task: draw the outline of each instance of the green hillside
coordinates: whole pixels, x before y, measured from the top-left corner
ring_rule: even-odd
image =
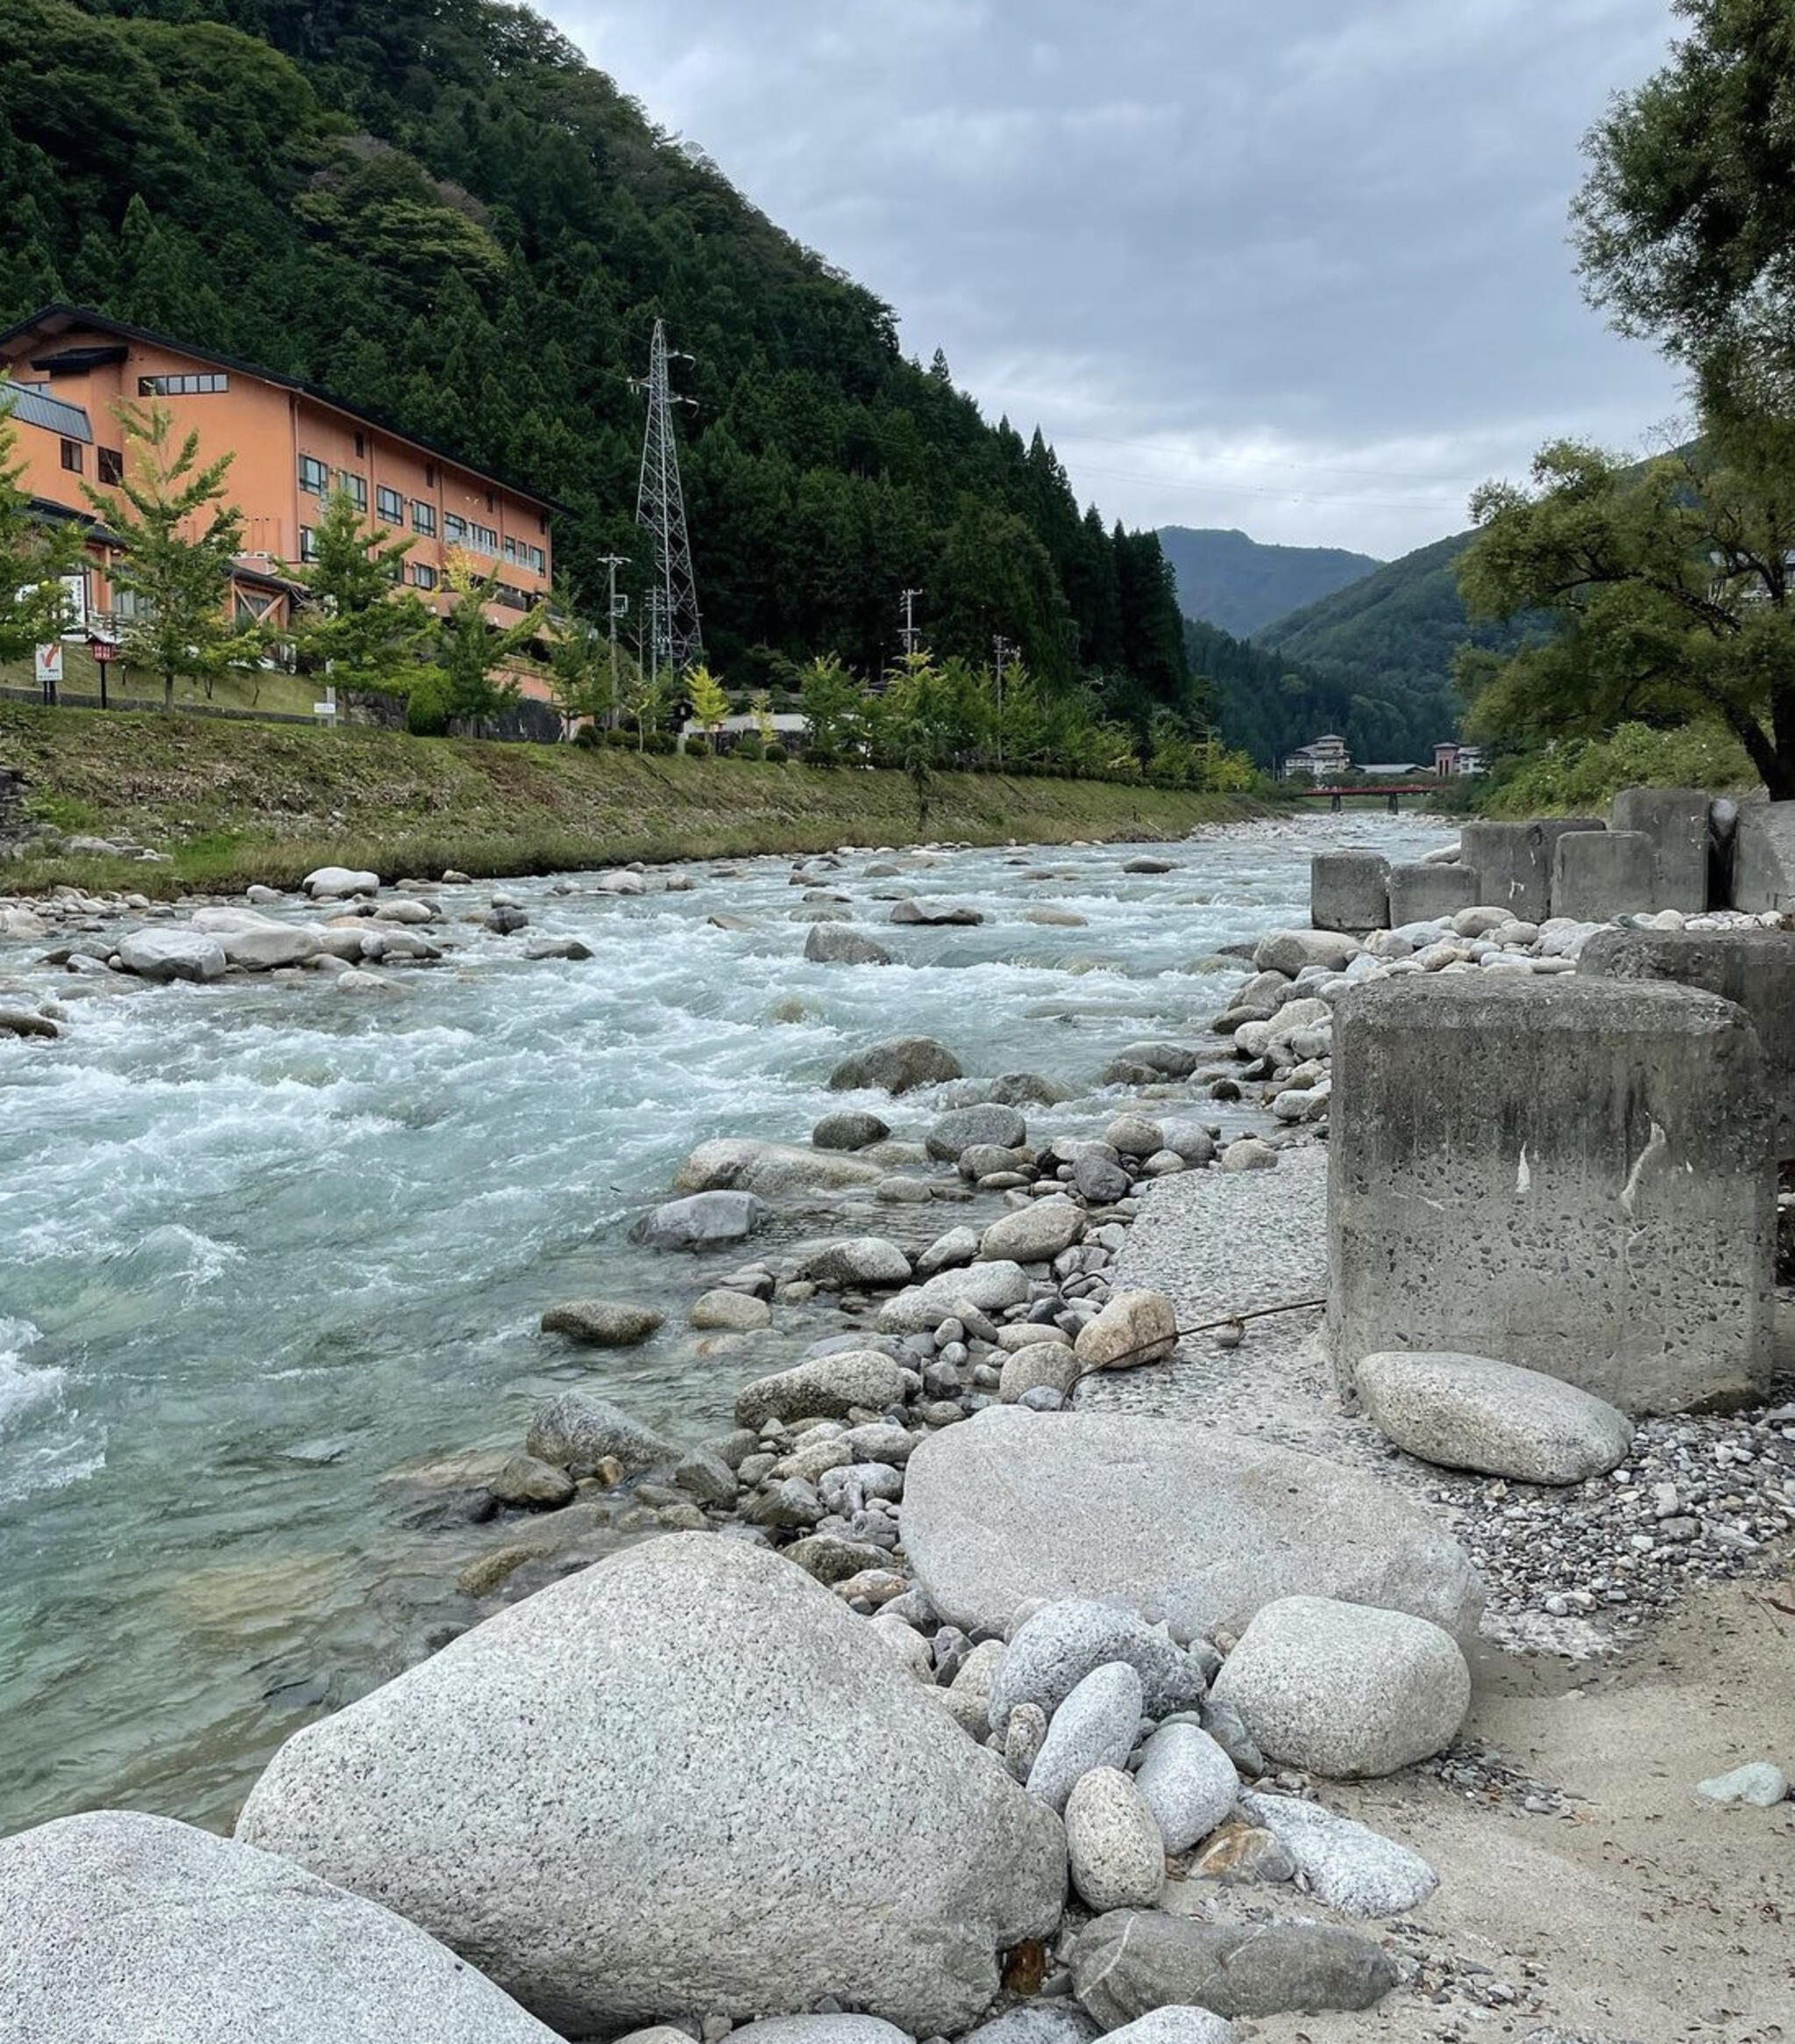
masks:
[[[1263,544],[1238,530],[1170,526],[1158,530],[1161,549],[1174,574],[1181,609],[1186,617],[1216,626],[1237,638],[1245,638],[1288,614],[1364,578],[1380,565],[1373,557],[1337,549]]]
[[[294,374],[564,501],[558,551],[590,598],[604,552],[642,553],[633,520],[641,431],[640,375],[656,315],[679,350],[687,493],[709,652],[732,685],[772,679],[783,661],[831,651],[872,672],[896,653],[899,591],[921,587],[918,620],[936,652],[987,659],[998,632],[1053,685],[1096,678],[1106,708],[1144,723],[1154,705],[1185,706],[1187,678],[1174,593],[1153,533],[1128,534],[1080,509],[1050,447],[983,421],[938,355],[929,369],[905,357],[890,309],[759,214],[697,149],[656,130],[636,103],[528,10],[474,0],[0,0],[0,321],[67,299]]]
[[[1471,626],[1457,588],[1454,565],[1472,536],[1461,533],[1392,561],[1363,579],[1268,625],[1254,635],[1257,645],[1303,671],[1317,692],[1318,729],[1337,730],[1345,736],[1356,760],[1427,759],[1435,742],[1456,733],[1461,707],[1451,680],[1454,655],[1466,642],[1506,652],[1521,643],[1529,628],[1522,623]]]

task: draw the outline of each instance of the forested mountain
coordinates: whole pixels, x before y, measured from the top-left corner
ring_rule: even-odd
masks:
[[[1456,733],[1462,708],[1452,683],[1452,665],[1457,649],[1467,643],[1506,652],[1520,643],[1528,628],[1522,624],[1472,626],[1458,591],[1454,564],[1472,536],[1463,533],[1402,556],[1359,581],[1272,623],[1255,635],[1255,643],[1302,670],[1323,693],[1328,721],[1319,727],[1341,731],[1357,759],[1427,759],[1435,742]]]
[[[730,683],[761,682],[788,658],[830,651],[873,673],[896,652],[899,591],[920,586],[918,621],[936,652],[987,659],[1000,631],[1051,684],[1097,677],[1106,710],[1144,725],[1154,706],[1193,707],[1172,578],[1153,532],[1126,533],[1080,509],[1050,447],[983,420],[938,354],[928,370],[904,357],[890,309],[758,214],[697,149],[656,131],[636,103],[533,13],[484,0],[1,0],[0,321],[64,299],[295,374],[563,500],[559,556],[591,595],[606,551],[642,554],[633,519],[641,430],[640,375],[657,314],[679,350],[685,480],[709,651]]]
[[[1186,617],[1214,625],[1238,638],[1245,638],[1291,612],[1365,577],[1381,565],[1375,558],[1342,550],[1264,544],[1235,529],[1168,527],[1159,529],[1160,546],[1174,574],[1181,608]]]
[[[1345,735],[1355,759],[1387,759],[1399,756],[1376,749],[1381,726],[1360,714],[1348,686],[1323,679],[1284,655],[1236,637],[1213,625],[1188,618],[1185,624],[1187,652],[1192,672],[1214,697],[1217,730],[1227,746],[1246,752],[1260,767],[1274,771],[1287,753],[1328,731]]]

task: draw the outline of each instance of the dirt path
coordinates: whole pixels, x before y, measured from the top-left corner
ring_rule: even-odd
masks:
[[[1238,2027],[1262,2044],[1415,2044],[1488,2039],[1534,2044],[1777,2044],[1795,2038],[1795,1800],[1771,1810],[1717,1810],[1693,1797],[1695,1781],[1755,1758],[1795,1768],[1795,1621],[1766,1600],[1795,1604],[1795,1585],[1753,1584],[1705,1588],[1623,1660],[1579,1671],[1579,1686],[1550,1694],[1536,1667],[1502,1657],[1485,1664],[1466,1736],[1497,1749],[1523,1773],[1563,1792],[1566,1814],[1528,1814],[1517,1797],[1475,1805],[1422,1771],[1352,1788],[1329,1785],[1323,1800],[1421,1850],[1440,1875],[1440,1890],[1390,1941],[1423,1960],[1424,1977],[1366,2015],[1281,2016]],[[1479,2005],[1493,1989],[1513,1991],[1513,2002]]]

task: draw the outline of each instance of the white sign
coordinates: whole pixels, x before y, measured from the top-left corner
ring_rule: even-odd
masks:
[[[89,618],[87,575],[84,571],[60,578],[65,594],[65,614],[64,636],[85,636]]]
[[[35,677],[39,684],[46,685],[60,684],[63,677],[63,648],[59,641],[35,647]]]
[[[325,688],[325,700],[314,703],[313,713],[315,716],[334,726],[337,714],[337,692],[333,685]]]

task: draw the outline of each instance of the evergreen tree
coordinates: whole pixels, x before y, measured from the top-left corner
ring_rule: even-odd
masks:
[[[452,557],[443,578],[451,593],[451,605],[439,621],[432,668],[412,691],[412,728],[436,729],[452,720],[478,733],[517,696],[515,684],[498,678],[507,663],[528,647],[543,628],[546,613],[541,605],[507,628],[495,628],[486,614],[497,596],[500,578],[497,565],[483,576],[465,559]]]
[[[313,557],[309,563],[281,567],[305,592],[295,608],[290,635],[302,668],[328,671],[347,685],[404,695],[417,678],[438,626],[436,616],[421,598],[402,585],[405,561],[414,542],[408,538],[394,543],[390,528],[365,526],[363,515],[344,490],[332,492],[316,528]]]
[[[239,627],[227,612],[231,564],[242,547],[243,513],[226,500],[231,453],[200,466],[197,432],[189,432],[178,448],[172,446],[173,418],[167,408],[124,403],[118,408],[124,444],[124,479],[110,492],[82,486],[92,507],[122,545],[109,571],[114,589],[131,599],[132,610],[120,644],[124,662],[144,668],[161,681],[165,710],[173,707],[177,682],[199,678],[209,688],[218,673],[253,665],[264,648],[256,628]]]

